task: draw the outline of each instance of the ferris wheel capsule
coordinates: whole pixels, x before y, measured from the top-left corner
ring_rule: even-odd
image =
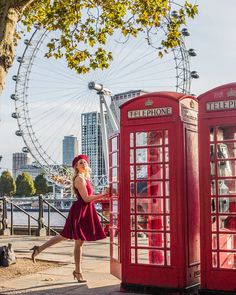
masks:
[[[20,130],[18,130],[14,133],[18,136],[23,136],[23,132]]]
[[[178,18],[179,16],[178,12],[175,10],[171,12],[171,16],[175,18]]]
[[[14,81],[18,81],[19,79],[20,78],[16,75],[13,75],[12,78]]]
[[[24,42],[25,45],[31,45],[31,41],[27,39],[25,39]]]
[[[34,26],[35,29],[40,29],[41,26],[39,25],[41,24],[35,23]]]
[[[23,58],[19,56],[18,58],[17,56],[17,62],[22,63],[24,62]]]
[[[197,71],[191,71],[191,77],[195,79],[198,79],[200,77]]]
[[[12,118],[16,119],[20,117],[19,114],[19,113],[14,112],[11,114]]]
[[[11,94],[10,98],[13,100],[17,100],[17,96],[15,94]]]
[[[193,57],[198,55],[197,54],[195,50],[195,49],[192,48],[188,50],[189,55]]]
[[[186,37],[189,36],[190,36],[190,34],[187,28],[183,28],[181,31],[182,35]]]
[[[29,153],[30,152],[28,147],[23,147],[22,150],[22,152],[27,153]]]

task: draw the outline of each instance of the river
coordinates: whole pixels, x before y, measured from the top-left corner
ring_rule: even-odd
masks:
[[[16,226],[24,225],[28,225],[28,216],[22,212],[18,211],[14,211],[13,218],[13,225],[18,225]],[[50,212],[50,225],[53,226],[59,227],[64,225],[65,223],[65,218],[61,216],[56,212]],[[32,211],[28,212],[30,215],[38,220],[38,215],[40,214],[36,211],[37,212]],[[45,211],[44,214],[44,221],[45,225],[48,225],[48,212]],[[31,226],[37,226],[37,221],[36,221],[31,218],[30,217]],[[8,220],[9,224],[11,220],[11,213],[12,212],[8,211]],[[64,212],[61,214],[64,214],[66,217],[68,214],[68,212]]]

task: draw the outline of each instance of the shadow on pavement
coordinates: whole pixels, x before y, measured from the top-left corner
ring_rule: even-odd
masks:
[[[89,288],[86,283],[81,284],[69,283],[65,284],[63,281],[63,283],[59,283],[48,285],[49,284],[41,285],[40,290],[37,290],[39,287],[35,287],[35,291],[32,287],[28,288],[13,290],[4,291],[0,292],[1,295],[25,294],[44,295],[56,294],[81,295],[105,295],[120,294],[119,290],[120,286],[119,284],[115,285],[100,287],[91,287]],[[63,285],[64,287],[61,286]]]

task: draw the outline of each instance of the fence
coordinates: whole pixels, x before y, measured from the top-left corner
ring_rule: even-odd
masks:
[[[57,233],[63,226],[52,226],[51,222],[51,218],[52,214],[56,214],[65,220],[67,216],[60,210],[68,211],[69,205],[76,200],[71,198],[61,199],[47,199],[42,196],[39,196],[35,198],[12,198],[4,197],[0,198],[0,235],[12,235],[21,231],[30,235],[34,234],[39,236],[44,235],[58,234]],[[17,211],[27,217],[27,225],[24,226],[15,224],[14,223],[15,216]],[[103,212],[98,212],[97,210],[103,228],[107,227],[110,221],[104,216]],[[37,211],[37,219],[29,210]],[[45,214],[47,214],[47,225],[45,222]],[[36,226],[32,225],[32,222],[36,223]],[[7,219],[10,214],[10,221]]]

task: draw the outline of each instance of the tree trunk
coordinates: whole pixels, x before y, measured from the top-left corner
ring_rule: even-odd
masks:
[[[14,35],[15,33],[17,23],[20,19],[24,10],[29,4],[33,2],[33,0],[18,0],[20,1],[12,0],[1,0],[0,5],[0,96],[4,87],[6,76],[9,69],[12,65],[14,57],[16,43]]]

